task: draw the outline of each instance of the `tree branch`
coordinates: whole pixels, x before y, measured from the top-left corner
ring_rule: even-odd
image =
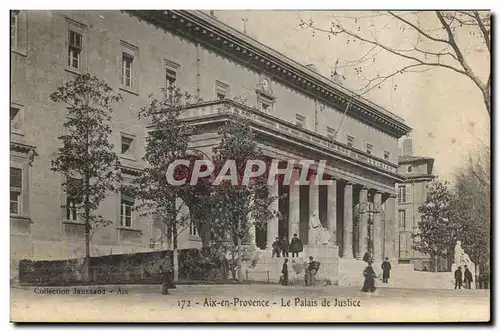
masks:
[[[418,33],[431,40],[438,42],[449,44],[449,41],[447,40],[433,37],[424,31],[423,30],[407,20],[397,15],[390,11],[387,12],[399,20],[410,26],[415,29]]]
[[[477,22],[480,29],[483,35],[489,53],[491,54],[490,36],[483,23],[477,11],[474,11],[474,17]]]
[[[435,11],[438,18],[448,34],[449,42],[455,52],[459,62],[465,70],[462,72],[472,79],[475,84],[479,87],[482,92],[485,86],[477,76],[473,72],[471,68],[466,61],[458,45],[457,44],[454,36],[449,25],[444,18],[440,11]]]

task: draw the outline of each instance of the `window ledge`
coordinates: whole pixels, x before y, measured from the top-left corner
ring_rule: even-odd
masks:
[[[142,230],[128,227],[124,227],[122,226],[117,228],[120,231],[128,231],[137,233],[141,233],[142,235]]]
[[[134,157],[129,155],[121,154],[120,153],[120,158],[127,160],[136,162],[138,160]]]
[[[25,50],[21,50],[13,48],[11,48],[11,52],[19,55],[25,57],[27,57],[27,51]]]
[[[202,242],[202,240],[199,236],[195,235],[189,235],[188,240],[188,241],[201,242]]]
[[[74,225],[85,226],[85,223],[83,222],[71,220],[65,220],[67,219],[63,220],[63,223],[66,224],[70,224]]]
[[[78,69],[72,67],[68,67],[68,65],[65,69],[65,71],[69,72],[70,73],[78,75],[82,75],[83,73]]]
[[[10,219],[15,221],[24,222],[29,222],[30,224],[33,223],[33,222],[29,216],[17,214],[10,214]]]
[[[118,88],[121,90],[126,92],[137,96],[139,95],[138,90],[133,88],[127,87],[123,85],[122,85]]]

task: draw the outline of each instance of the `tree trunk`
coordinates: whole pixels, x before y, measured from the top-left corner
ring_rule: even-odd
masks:
[[[89,183],[90,181],[88,177],[85,180],[86,191],[85,198],[85,256],[83,276],[83,280],[86,282],[90,282],[90,227],[90,211],[89,200],[90,200],[88,192],[89,192]]]
[[[242,263],[241,256],[241,247],[242,241],[240,237],[238,235],[237,239],[238,253],[237,260],[238,278],[238,282],[242,283],[243,279]]]
[[[173,229],[173,276],[174,282],[178,282],[179,270],[178,251],[178,241],[177,228],[175,223],[172,227]]]

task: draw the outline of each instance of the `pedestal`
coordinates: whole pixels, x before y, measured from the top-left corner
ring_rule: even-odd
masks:
[[[339,274],[339,250],[338,246],[334,245],[322,245],[312,246],[306,245],[303,252],[301,253],[301,257],[305,263],[309,263],[309,256],[313,256],[313,260],[317,261],[321,263],[319,270],[315,277],[315,278],[318,283],[322,283],[327,280],[332,285],[338,284]]]

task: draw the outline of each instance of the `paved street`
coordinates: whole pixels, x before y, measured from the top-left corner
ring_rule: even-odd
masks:
[[[329,287],[283,287],[279,285],[259,284],[251,285],[181,285],[168,296],[159,295],[160,286],[121,286],[121,291],[118,286],[90,287],[78,287],[79,290],[105,289],[106,293],[98,295],[73,295],[74,287],[58,288],[59,292],[66,290],[70,294],[38,294],[47,291],[48,287],[39,288],[29,287],[11,289],[11,321],[87,321],[162,322],[229,321],[343,321],[353,322],[376,321],[489,321],[490,292],[486,290],[419,290],[388,288],[379,288],[375,294],[360,293],[358,288]]]

